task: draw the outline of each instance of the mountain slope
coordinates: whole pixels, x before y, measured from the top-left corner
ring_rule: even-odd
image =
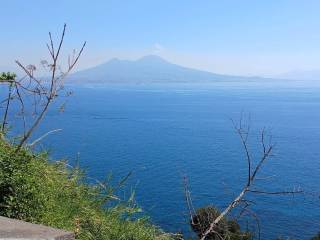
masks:
[[[244,77],[239,77],[217,74],[184,67],[171,63],[155,55],[150,55],[141,58],[135,61],[113,59],[105,63],[89,69],[77,72],[71,75],[71,82],[80,83],[136,83],[200,83],[225,80],[246,79],[251,79]]]
[[[297,70],[293,71],[285,73],[275,76],[275,77],[279,78],[283,78],[291,80],[306,80],[313,81],[320,80],[320,70]]]

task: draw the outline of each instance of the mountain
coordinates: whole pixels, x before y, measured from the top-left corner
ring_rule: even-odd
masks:
[[[141,83],[205,83],[214,81],[231,80],[236,80],[238,81],[242,79],[249,80],[253,78],[247,77],[241,77],[218,74],[213,73],[189,68],[173,64],[155,55],[149,55],[134,61],[126,60],[113,59],[105,63],[92,68],[80,71],[75,73],[70,76],[70,82],[79,84],[84,83],[84,84],[91,83],[99,84],[110,83],[132,83],[136,84]]]
[[[285,73],[281,74],[275,77],[282,78],[293,80],[320,80],[320,70],[294,70],[296,71],[292,71]]]

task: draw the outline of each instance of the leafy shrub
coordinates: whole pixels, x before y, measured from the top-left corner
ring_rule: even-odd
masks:
[[[253,238],[249,232],[242,232],[238,223],[234,220],[230,220],[223,218],[217,225],[213,232],[208,235],[206,239],[211,240],[218,240],[222,239],[235,240],[249,240]],[[210,206],[207,207],[196,209],[196,214],[192,217],[191,226],[194,232],[201,238],[204,232],[209,228],[211,223],[220,215],[220,211],[217,208]]]
[[[311,240],[320,240],[320,231],[318,234],[311,238]]]

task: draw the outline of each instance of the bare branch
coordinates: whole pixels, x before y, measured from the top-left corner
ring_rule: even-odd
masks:
[[[70,66],[69,64],[69,70],[67,71],[71,71],[74,67],[75,65],[78,61],[86,45],[86,41],[85,41],[82,46],[78,54],[77,55],[77,56],[73,62],[72,61]]]
[[[65,23],[63,29],[62,34],[60,40],[60,41],[57,52],[55,55],[53,54],[55,61],[56,62],[59,56],[60,52],[64,39],[66,29],[66,25]],[[53,47],[52,49],[54,49]]]
[[[9,90],[8,97],[6,102],[6,106],[4,116],[2,121],[1,132],[1,137],[3,137],[5,130],[5,128],[7,123],[7,119],[9,110],[10,103],[12,99],[12,89],[13,87],[11,82],[9,85]]]
[[[246,214],[254,218],[256,222],[258,229],[258,239],[260,240],[261,238],[261,226],[260,221],[258,217],[255,213],[256,212],[254,212],[248,208],[250,206],[244,206],[246,207],[242,208],[241,216],[242,215]]]
[[[249,192],[258,194],[273,195],[286,195],[290,194],[294,195],[295,194],[299,194],[305,192],[301,189],[297,189],[299,190],[285,191],[281,191],[271,192],[265,191],[253,190],[249,190]]]
[[[205,240],[207,236],[211,233],[220,221],[234,208],[241,202],[241,200],[248,190],[250,188],[246,187],[240,193],[228,206],[216,219],[212,222],[207,230],[206,230],[201,238],[201,240]]]
[[[51,32],[49,32],[49,36],[51,47],[51,52],[49,48],[49,51],[51,55],[53,59],[55,55],[53,40],[52,39],[52,37]]]
[[[248,177],[247,182],[241,191],[227,207],[223,210],[219,216],[215,218],[209,226],[207,230],[202,234],[201,240],[205,240],[209,234],[213,232],[216,228],[219,222],[224,218],[235,208],[240,205],[244,203],[245,204],[244,211],[249,211],[252,216],[255,213],[251,212],[246,208],[249,206],[248,201],[243,198],[248,193],[258,194],[277,195],[297,194],[304,192],[300,188],[296,190],[290,191],[280,191],[274,192],[262,191],[255,189],[251,189],[254,183],[258,174],[266,160],[270,157],[274,146],[271,141],[271,135],[269,138],[269,144],[267,145],[265,140],[266,136],[266,132],[264,127],[261,133],[260,139],[262,147],[262,155],[256,166],[252,172],[252,166],[253,162],[250,154],[247,142],[250,128],[248,127],[244,131],[242,120],[242,116],[238,125],[232,121],[234,127],[239,137],[245,152],[247,163],[248,173]],[[259,231],[259,239],[260,237],[260,229]]]
[[[63,129],[55,129],[53,130],[52,130],[46,133],[34,141],[30,144],[27,146],[32,147],[42,140],[49,135],[53,133],[61,131]]]
[[[78,61],[84,49],[86,42],[84,42],[80,51],[76,56],[74,60],[68,62],[67,70],[64,74],[61,68],[58,64],[61,53],[62,46],[64,42],[66,30],[66,24],[64,24],[63,28],[58,44],[57,48],[55,48],[51,32],[49,32],[49,44],[46,44],[48,50],[51,57],[52,62],[50,64],[45,60],[41,61],[42,66],[46,68],[49,67],[48,69],[51,73],[50,80],[43,82],[34,76],[34,72],[36,69],[36,67],[32,65],[24,66],[20,61],[16,60],[17,65],[22,69],[29,78],[29,82],[23,81],[17,81],[15,85],[17,94],[22,105],[24,100],[19,89],[27,96],[33,97],[33,101],[34,111],[33,113],[36,117],[30,126],[24,133],[23,137],[18,144],[16,152],[20,150],[22,146],[24,146],[34,131],[38,126],[45,116],[51,104],[55,98],[59,96],[59,92],[63,90],[63,80],[67,75],[74,67]]]
[[[236,132],[239,136],[242,144],[244,148],[246,156],[248,167],[247,185],[250,185],[251,177],[251,162],[252,162],[249,150],[247,144],[248,135],[249,128],[245,137],[243,132],[242,125],[242,117],[241,117],[239,125],[239,128],[231,118],[231,120],[233,124],[233,126]]]

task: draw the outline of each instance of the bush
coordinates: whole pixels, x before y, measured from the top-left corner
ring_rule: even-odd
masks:
[[[318,234],[311,238],[311,240],[320,240],[320,231]]]
[[[206,239],[211,240],[229,239],[230,240],[249,240],[253,238],[249,232],[242,232],[238,223],[234,220],[228,220],[223,218],[218,224],[214,231],[208,235]],[[196,209],[196,214],[192,217],[191,226],[194,232],[201,238],[203,234],[209,227],[212,222],[220,215],[220,211],[217,208],[210,206],[207,207]]]
[[[131,239],[168,239],[169,237],[156,227],[150,224],[147,218],[143,217],[139,218],[133,218],[134,214],[139,211],[132,200],[126,202],[118,200],[113,194],[113,188],[107,184],[100,183],[93,185],[86,182],[85,174],[78,168],[69,168],[65,161],[49,162],[47,153],[36,154],[24,149],[16,152],[16,147],[3,140],[0,140],[0,215],[59,228],[75,232],[78,239]]]

